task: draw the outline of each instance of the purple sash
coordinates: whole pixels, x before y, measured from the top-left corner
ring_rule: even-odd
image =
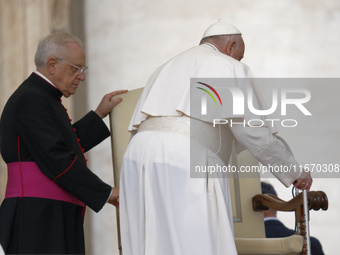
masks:
[[[71,194],[60,187],[51,180],[41,172],[36,163],[32,162],[15,162],[7,164],[8,170],[8,178],[5,198],[20,197],[32,197],[41,198],[64,201],[65,202],[69,202],[80,206],[85,207],[84,203],[79,200]]]

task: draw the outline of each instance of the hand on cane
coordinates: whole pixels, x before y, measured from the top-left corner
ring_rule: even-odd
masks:
[[[309,191],[311,187],[313,180],[309,171],[307,171],[304,169],[301,175],[293,184],[295,187],[301,190],[305,190]]]

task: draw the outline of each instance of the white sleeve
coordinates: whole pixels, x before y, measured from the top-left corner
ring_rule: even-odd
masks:
[[[277,169],[283,169],[283,171],[272,171],[273,175],[279,180],[288,188],[294,181],[300,177],[301,173],[297,162],[293,156],[289,152],[283,143],[272,135],[269,128],[265,127],[246,127],[239,125],[235,125],[230,128],[234,136],[240,145],[243,146],[249,150],[259,162],[270,169],[276,168]]]

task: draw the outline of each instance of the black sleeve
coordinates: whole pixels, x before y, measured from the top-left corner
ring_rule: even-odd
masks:
[[[84,148],[85,152],[97,145],[105,139],[110,136],[110,133],[106,125],[103,121],[94,111],[91,111],[81,119],[75,123],[74,123],[73,127],[76,129],[76,134],[80,141],[82,148]]]

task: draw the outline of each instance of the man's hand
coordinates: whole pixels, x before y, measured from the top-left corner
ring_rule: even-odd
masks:
[[[309,191],[310,190],[313,180],[310,174],[311,173],[304,170],[301,175],[293,184],[295,187],[301,190],[307,189],[305,190]]]
[[[117,207],[119,207],[119,201],[118,203],[119,193],[119,188],[115,187],[114,188],[113,186],[111,195],[108,201],[108,203],[109,203]]]
[[[99,117],[100,116],[102,118],[106,117],[111,111],[114,107],[122,101],[122,98],[119,97],[112,100],[110,99],[115,96],[124,93],[125,93],[129,90],[118,90],[120,91],[116,91],[106,94],[103,98],[95,111]]]

